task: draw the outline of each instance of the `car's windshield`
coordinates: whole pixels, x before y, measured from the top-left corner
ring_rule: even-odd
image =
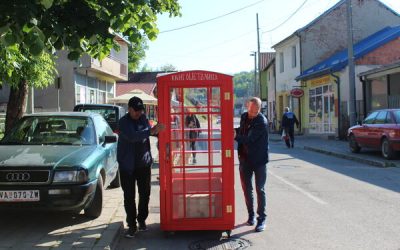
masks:
[[[3,139],[0,143],[3,144],[14,145],[18,145],[22,144],[27,145],[87,145],[95,143],[95,132],[92,120],[87,117],[50,116],[34,116],[32,117],[25,117],[19,121],[17,125]]]

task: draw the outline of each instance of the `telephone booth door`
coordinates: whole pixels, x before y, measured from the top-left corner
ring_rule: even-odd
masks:
[[[162,76],[157,78],[159,116],[159,122],[166,124],[166,130],[159,134],[160,190],[160,213],[161,229],[166,231],[187,230],[223,230],[230,231],[234,226],[234,158],[233,129],[233,89],[232,76],[206,71],[186,71]]]

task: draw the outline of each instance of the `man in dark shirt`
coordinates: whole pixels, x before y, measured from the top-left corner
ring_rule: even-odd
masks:
[[[257,196],[257,224],[255,228],[256,233],[265,230],[266,216],[266,199],[265,186],[267,173],[268,153],[268,122],[265,116],[260,113],[261,105],[261,101],[258,97],[249,98],[248,107],[248,111],[242,114],[240,122],[240,127],[235,129],[235,139],[238,143],[239,167],[241,182],[245,198],[248,215],[247,225],[255,225],[256,221],[255,217],[252,178],[254,173],[255,179],[255,184]]]
[[[127,216],[126,220],[129,228],[124,237],[133,238],[138,229],[136,219],[139,225],[139,231],[146,231],[147,227],[145,221],[149,214],[148,208],[151,186],[151,166],[153,161],[150,149],[150,144],[149,135],[156,135],[165,128],[163,124],[158,124],[151,129],[148,119],[144,113],[144,108],[143,101],[137,97],[133,97],[129,100],[128,107],[128,113],[119,120],[119,135],[117,153],[117,158],[119,165],[121,184],[124,194],[124,205]],[[139,197],[138,212],[137,214],[135,198],[136,187],[137,183]]]
[[[189,133],[190,145],[190,150],[192,151],[193,163],[194,164],[198,163],[197,162],[196,157],[196,139],[197,139],[199,134],[199,130],[196,128],[200,128],[200,123],[197,117],[193,114],[190,114],[186,116],[185,121],[185,126],[190,129]]]
[[[294,146],[294,124],[296,124],[297,129],[299,126],[299,122],[297,118],[293,112],[290,112],[289,106],[285,108],[285,113],[283,114],[282,121],[282,128],[284,132],[285,130],[286,137],[285,142],[288,148],[293,148]]]

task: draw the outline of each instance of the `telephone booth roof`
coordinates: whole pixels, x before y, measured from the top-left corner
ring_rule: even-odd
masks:
[[[191,81],[195,81],[208,82],[219,81],[225,79],[232,79],[233,77],[232,75],[224,74],[216,72],[211,71],[199,70],[193,70],[191,71],[185,71],[170,73],[166,73],[162,75],[157,76],[157,80],[163,80],[175,82]]]

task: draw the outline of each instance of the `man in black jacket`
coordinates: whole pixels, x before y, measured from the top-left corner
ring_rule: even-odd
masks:
[[[238,142],[239,168],[242,187],[248,212],[248,225],[255,225],[256,221],[255,217],[252,179],[253,173],[255,177],[255,185],[257,196],[257,224],[255,228],[255,232],[260,232],[265,230],[266,218],[266,198],[265,187],[267,174],[268,152],[268,122],[266,117],[260,113],[261,105],[261,100],[256,97],[251,97],[248,102],[248,111],[242,114],[240,122],[240,127],[235,129],[235,140]]]
[[[158,124],[151,129],[148,119],[144,113],[144,108],[143,101],[137,97],[133,97],[129,100],[128,107],[128,113],[119,120],[119,135],[117,151],[117,159],[119,166],[121,184],[124,194],[124,205],[127,216],[126,220],[129,228],[125,234],[126,238],[133,238],[138,229],[136,219],[139,225],[139,231],[146,231],[147,227],[145,221],[149,215],[148,206],[150,197],[151,183],[151,167],[153,160],[150,149],[150,144],[149,135],[156,135],[166,127],[162,124]],[[136,187],[137,183],[139,197],[138,212],[137,214],[135,198]]]

